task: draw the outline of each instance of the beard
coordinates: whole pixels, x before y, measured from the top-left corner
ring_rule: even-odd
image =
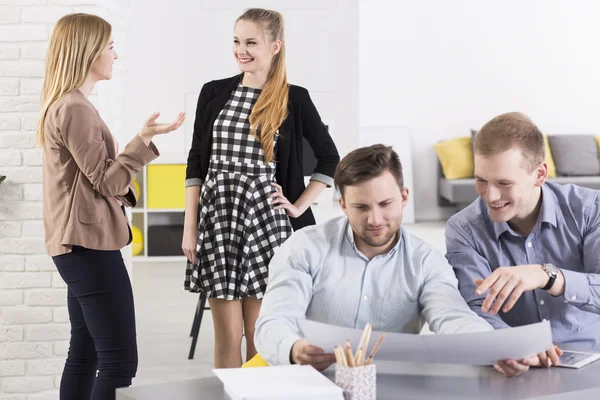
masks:
[[[376,238],[368,235],[365,229],[365,231],[358,235],[361,240],[368,245],[372,247],[380,247],[385,245],[389,243],[398,233],[398,229],[394,230],[389,230],[383,238]]]

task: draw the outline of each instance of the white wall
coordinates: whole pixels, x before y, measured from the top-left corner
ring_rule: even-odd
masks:
[[[129,78],[126,83],[122,140],[135,134],[146,117],[153,111],[161,111],[164,121],[173,119],[179,111],[188,111],[187,120],[183,128],[164,137],[157,137],[155,141],[161,153],[157,163],[185,163],[191,142],[196,104],[202,85],[211,80],[226,78],[239,73],[232,52],[233,27],[236,18],[248,7],[272,8],[282,12],[286,20],[288,81],[307,88],[325,123],[330,124],[335,141],[343,154],[356,146],[358,134],[358,30],[358,0],[237,0],[219,1],[215,0],[193,1],[180,0],[152,1],[150,7],[147,0],[131,0],[131,32],[127,39],[126,50],[130,59]]]
[[[40,149],[35,147],[35,131],[38,119],[45,53],[53,24],[63,15],[73,12],[90,12],[106,17],[113,25],[115,36],[126,36],[123,16],[127,0],[37,0],[33,1],[13,0],[0,0],[0,172],[8,178],[0,187],[0,399],[21,400],[54,400],[58,398],[58,387],[68,348],[69,327],[65,286],[52,261],[45,253],[43,235],[41,186],[42,174]],[[99,84],[92,99],[111,128],[118,131],[120,123],[119,89],[112,82]],[[119,79],[124,79],[123,71],[115,67],[117,86]]]
[[[360,8],[360,126],[407,126],[413,133],[413,160],[417,219],[437,219],[448,215],[448,210],[438,208],[436,201],[436,157],[432,145],[438,141],[453,137],[469,135],[469,128],[479,128],[492,117],[508,111],[521,111],[527,113],[544,133],[600,133],[600,114],[597,109],[600,90],[600,2],[589,0],[568,1],[528,0],[483,1],[478,0],[393,0],[361,0]]]

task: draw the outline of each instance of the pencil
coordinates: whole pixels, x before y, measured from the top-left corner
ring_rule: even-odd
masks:
[[[369,329],[367,335],[364,346],[364,355],[366,358],[366,353],[367,355],[369,345],[372,332],[372,325],[369,325]]]
[[[364,341],[365,341],[370,324],[368,323],[367,323],[364,328],[359,341],[358,345],[357,350],[364,347]]]
[[[362,347],[361,349],[357,350],[355,357],[355,362],[356,366],[362,366],[364,362],[364,353]]]
[[[335,350],[338,354],[342,365],[346,367],[348,367],[348,363],[346,359],[346,356],[343,349],[341,345],[337,345],[336,349]]]
[[[354,358],[351,346],[349,340],[347,340],[346,345],[346,355],[349,368],[350,367],[354,367],[356,366],[354,360]]]
[[[356,364],[359,365],[364,365],[365,360],[367,357],[368,347],[372,330],[372,325],[368,324],[367,324],[364,338],[361,345],[360,349],[361,351],[362,349],[360,361],[356,356]]]
[[[379,338],[374,347],[367,361],[366,365],[372,364],[371,363],[380,346],[382,341],[385,336],[385,334],[382,334]]]
[[[336,360],[336,364],[342,364],[342,361],[339,354],[337,347],[335,348],[334,349],[334,355]]]

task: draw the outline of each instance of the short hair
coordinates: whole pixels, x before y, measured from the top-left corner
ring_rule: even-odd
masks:
[[[337,189],[343,197],[345,187],[349,185],[354,185],[374,178],[382,174],[385,170],[389,170],[395,178],[399,188],[404,189],[402,166],[398,154],[393,150],[391,146],[386,146],[382,144],[376,144],[371,146],[359,148],[346,155],[339,163],[336,169],[334,177],[334,182]]]
[[[474,153],[479,155],[486,156],[496,155],[513,148],[518,148],[522,153],[526,163],[525,167],[532,172],[537,166],[537,165],[545,160],[545,144],[543,134],[527,115],[519,112],[511,112],[497,116],[484,125],[475,137],[474,149]]]

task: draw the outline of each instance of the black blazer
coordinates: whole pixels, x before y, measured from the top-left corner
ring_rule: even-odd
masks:
[[[323,123],[306,89],[290,84],[288,106],[288,116],[279,129],[280,137],[277,142],[275,150],[276,170],[275,180],[282,186],[284,194],[292,204],[297,200],[305,189],[303,171],[303,136],[308,140],[317,160],[317,164],[313,172],[333,177],[339,160],[337,148]],[[230,78],[208,82],[202,88],[197,105],[192,144],[188,157],[186,175],[186,179],[198,178],[204,180],[208,172],[212,143],[212,134],[214,122],[230,97],[231,93],[241,80],[241,74]],[[309,207],[306,212],[297,218],[290,218],[293,229],[297,230],[308,225],[314,225],[315,221],[312,211]]]

